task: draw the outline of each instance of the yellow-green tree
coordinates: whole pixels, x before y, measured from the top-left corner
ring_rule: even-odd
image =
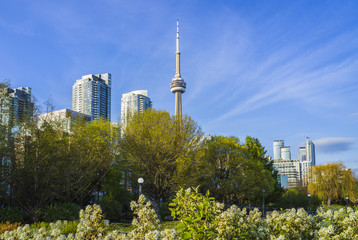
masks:
[[[346,168],[342,163],[331,163],[323,165],[313,166],[311,172],[312,179],[308,186],[308,192],[311,194],[317,194],[320,199],[327,201],[327,205],[330,207],[332,200],[338,200],[341,198],[349,197],[351,201],[355,201],[355,190],[356,180],[353,175],[351,170]]]
[[[152,198],[158,204],[162,198],[164,200],[174,192],[179,184],[178,174],[179,166],[188,161],[193,152],[198,145],[199,140],[198,135],[200,135],[201,131],[197,124],[188,116],[183,116],[182,120],[177,120],[167,112],[151,109],[143,112],[134,114],[128,122],[124,131],[120,145],[125,157],[130,163],[130,170],[134,176],[144,178],[143,191],[146,195]]]

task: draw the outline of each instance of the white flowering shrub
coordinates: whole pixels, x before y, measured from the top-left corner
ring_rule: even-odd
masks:
[[[104,220],[103,214],[101,209],[99,205],[94,204],[93,206],[87,206],[85,210],[81,210],[79,216],[80,214],[80,221],[78,225],[77,226],[77,230],[75,239],[92,239],[101,238],[103,235],[104,229],[109,226],[109,222],[106,220]]]
[[[317,213],[318,213],[316,217],[318,221],[318,226],[319,230],[316,235],[316,239],[358,239],[358,210],[354,211],[352,208],[348,207],[347,209],[342,208],[338,210],[330,210],[324,211],[323,208],[318,209]]]
[[[28,224],[22,227],[19,227],[15,230],[11,231],[7,231],[0,235],[0,239],[11,240],[20,239],[18,240],[33,239],[67,239],[66,236],[62,235],[61,230],[63,227],[67,225],[67,221],[57,221],[57,222],[49,224],[49,228],[48,230],[44,227],[43,227],[36,229],[31,229],[29,225]]]
[[[80,221],[77,226],[77,232],[73,234],[64,234],[62,229],[70,223],[66,221],[58,221],[54,223],[50,223],[48,228],[42,227],[33,230],[29,225],[21,226],[15,230],[7,231],[0,235],[0,240],[25,240],[29,239],[40,240],[78,240],[82,239],[105,240],[167,240],[190,239],[213,239],[217,240],[250,239],[277,240],[323,240],[330,239],[335,240],[358,239],[358,211],[351,208],[333,209],[324,210],[323,208],[318,209],[318,214],[314,217],[306,213],[304,209],[296,209],[287,210],[281,213],[275,211],[263,219],[258,209],[248,212],[233,205],[223,212],[223,204],[218,203],[212,198],[198,193],[196,189],[180,190],[172,205],[172,215],[180,220],[179,231],[172,229],[160,230],[160,223],[157,215],[149,203],[142,194],[137,202],[131,202],[131,208],[136,216],[132,222],[134,230],[128,233],[122,233],[118,231],[106,231],[109,223],[104,219],[101,208],[97,205],[89,206],[80,212]]]
[[[160,233],[153,232],[158,229],[159,229],[160,223],[159,225],[160,222],[156,213],[154,209],[151,208],[151,203],[150,201],[146,202],[146,197],[145,199],[144,195],[140,195],[139,200],[138,198],[138,203],[132,201],[130,206],[135,215],[137,215],[132,221],[132,225],[133,225],[135,229],[128,234],[131,239],[145,239],[146,234],[151,234],[147,237],[148,239],[150,235],[152,239],[159,239],[155,237]]]
[[[269,231],[270,239],[313,239],[317,228],[316,222],[314,217],[308,214],[303,208],[297,210],[295,209],[291,209],[287,210],[282,213],[275,211],[271,214],[267,216],[266,221],[266,226]]]
[[[216,228],[217,230],[217,234],[216,239],[267,239],[268,230],[264,221],[261,217],[261,213],[256,208],[247,215],[247,211],[244,207],[241,211],[237,206],[233,205],[228,209],[217,216],[217,224]]]

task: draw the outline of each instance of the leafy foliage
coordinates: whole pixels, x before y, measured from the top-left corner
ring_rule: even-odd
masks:
[[[125,167],[117,163],[113,163],[108,173],[105,177],[101,186],[102,191],[105,192],[105,196],[97,202],[101,207],[103,212],[108,220],[112,221],[116,221],[124,219],[128,220],[132,218],[132,215],[130,209],[130,201],[133,200],[133,195],[126,188],[128,185],[129,181],[121,183],[126,177],[122,175],[126,169]]]
[[[4,233],[6,231],[11,231],[17,229],[20,225],[21,227],[21,223],[11,223],[8,221],[4,222],[6,223],[0,223],[0,234]]]
[[[246,200],[250,203],[254,200],[260,199],[262,188],[269,194],[274,190],[275,180],[272,174],[273,171],[265,156],[266,152],[258,140],[248,136],[245,143],[241,143],[237,137],[214,136],[210,140],[204,141],[202,148],[198,151],[197,158],[197,164],[193,166],[192,178],[196,180],[196,184],[201,186],[202,190],[210,190],[214,197],[220,201],[227,203],[225,204]]]
[[[354,200],[356,199],[356,181],[350,169],[346,169],[342,163],[332,163],[328,164],[322,165],[312,167],[312,179],[308,186],[308,191],[312,194],[317,194],[320,199],[327,201],[327,205],[330,206],[332,201],[341,198],[349,197],[349,199]]]
[[[58,203],[51,206],[47,207],[44,214],[44,221],[49,222],[53,222],[59,220],[77,220],[80,209],[76,204],[72,203]]]
[[[98,189],[109,169],[114,156],[114,142],[116,138],[116,131],[108,121],[99,120],[86,123],[82,119],[78,119],[74,124],[70,133],[63,130],[63,125],[59,122],[53,121],[45,122],[39,126],[36,122],[32,121],[23,124],[16,139],[16,161],[12,159],[12,172],[11,177],[13,196],[13,201],[35,222],[40,220],[45,212],[46,207],[50,205],[54,202],[71,202],[78,205],[87,204],[92,197],[94,190]],[[65,217],[55,217],[51,218],[48,212],[46,219],[62,219]]]
[[[13,239],[52,239],[60,240],[89,239],[108,240],[112,239],[127,240],[155,240],[164,239],[168,240],[185,239],[260,239],[264,240],[281,239],[306,240],[342,239],[358,239],[358,211],[351,208],[331,209],[326,210],[322,208],[318,209],[316,216],[311,216],[302,209],[293,209],[280,212],[275,211],[264,220],[257,208],[247,213],[247,209],[241,209],[233,205],[224,212],[222,204],[216,203],[214,199],[200,193],[195,189],[180,190],[173,202],[172,207],[173,215],[178,218],[183,226],[179,227],[178,232],[173,229],[161,229],[157,215],[151,207],[151,203],[146,201],[145,197],[141,195],[137,203],[131,202],[132,209],[137,216],[133,221],[133,230],[127,233],[122,233],[116,230],[109,230],[108,225],[98,205],[87,206],[86,210],[81,210],[80,219],[76,232],[73,231],[76,222],[59,221],[47,224],[40,224],[32,228],[28,225],[18,227],[14,230],[6,231],[0,235],[0,239],[8,240]],[[198,222],[204,225],[199,227]],[[186,234],[187,230],[191,234]]]
[[[74,234],[77,232],[77,228],[78,222],[76,221],[71,221],[67,222],[67,224],[68,225],[64,224],[61,229],[61,233],[65,235]]]
[[[306,190],[305,192],[301,192],[295,189],[288,189],[283,195],[277,206],[284,209],[289,208],[287,209],[295,208],[299,208],[303,207],[308,210],[309,201],[307,195]],[[318,197],[317,195],[311,195],[310,200],[310,206],[311,210],[317,209],[321,202]]]
[[[24,220],[24,215],[22,211],[15,207],[13,208],[0,208],[0,222],[5,222],[7,221],[11,223],[19,222],[23,222]]]
[[[143,112],[134,114],[128,122],[124,131],[123,137],[120,143],[121,149],[125,156],[123,157],[130,161],[129,167],[134,176],[144,178],[143,189],[144,193],[159,205],[161,200],[168,199],[171,194],[175,191],[179,183],[178,180],[179,164],[188,160],[197,146],[200,139],[197,136],[201,134],[201,130],[193,120],[189,116],[184,116],[182,120],[178,120],[170,116],[168,112],[151,109]]]
[[[184,239],[213,239],[213,238],[217,232],[215,226],[216,228],[216,216],[223,211],[223,205],[216,202],[214,198],[209,197],[209,192],[205,195],[199,194],[198,187],[193,189],[189,188],[187,190],[181,189],[177,192],[176,197],[170,205],[170,209],[172,213],[172,217],[179,220],[181,222],[176,226],[179,230],[179,236]]]

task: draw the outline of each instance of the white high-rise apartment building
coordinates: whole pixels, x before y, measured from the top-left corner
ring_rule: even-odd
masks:
[[[287,178],[288,184],[288,188],[300,186],[299,171],[300,171],[299,167],[300,167],[298,160],[293,160],[277,159],[278,160],[273,160],[273,166],[275,170],[277,170],[279,175],[286,176]]]
[[[284,140],[274,140],[273,147],[273,158],[274,160],[281,159],[281,147],[284,147]]]
[[[285,146],[281,147],[281,159],[286,160],[291,160],[290,146]]]
[[[273,144],[273,156],[274,154],[273,163],[273,167],[278,171],[279,175],[284,176],[286,176],[288,181],[288,188],[300,186],[300,167],[299,161],[291,159],[291,155],[290,148],[289,146],[284,146],[284,140],[275,140]]]
[[[110,121],[111,117],[111,75],[112,74],[108,73],[94,75],[92,74],[82,76],[82,79],[77,80],[73,86],[72,103],[72,110],[85,114],[90,115],[94,119],[104,118]]]
[[[121,105],[121,117],[122,129],[125,129],[125,127],[129,118],[130,118],[133,113],[142,112],[146,109],[151,108],[152,104],[151,100],[148,96],[148,91],[146,90],[136,90],[138,91],[127,92],[129,93],[122,94]]]
[[[302,185],[305,186],[309,183],[310,179],[310,173],[311,167],[316,165],[315,158],[315,146],[313,142],[308,138],[307,138],[306,142],[305,147],[300,147],[298,153],[298,157],[300,162],[301,168],[301,173]]]

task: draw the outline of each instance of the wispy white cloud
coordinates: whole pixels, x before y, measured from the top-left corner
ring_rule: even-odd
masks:
[[[351,149],[353,146],[353,144],[357,142],[357,138],[351,138],[333,137],[329,137],[327,138],[323,138],[314,140],[315,146],[316,144],[317,151],[325,153],[330,153],[347,151]]]
[[[273,53],[264,60],[257,59],[255,66],[251,66],[245,71],[238,73],[242,76],[236,84],[242,84],[248,90],[247,86],[250,81],[254,81],[254,89],[249,96],[246,92],[233,91],[233,94],[239,97],[231,109],[221,114],[215,121],[219,121],[236,115],[255,110],[273,103],[290,100],[300,101],[303,103],[307,103],[311,106],[335,107],[343,104],[342,95],[338,96],[334,93],[341,90],[348,89],[348,85],[354,81],[353,75],[357,73],[358,63],[354,54],[335,62],[329,62],[334,58],[344,53],[353,46],[348,46],[340,47],[344,44],[344,40],[354,38],[358,40],[358,32],[352,32],[343,34],[326,43],[322,46],[316,46],[306,50],[302,54],[300,49],[293,50],[294,47],[284,47]],[[219,79],[223,77],[216,73],[215,77]]]

